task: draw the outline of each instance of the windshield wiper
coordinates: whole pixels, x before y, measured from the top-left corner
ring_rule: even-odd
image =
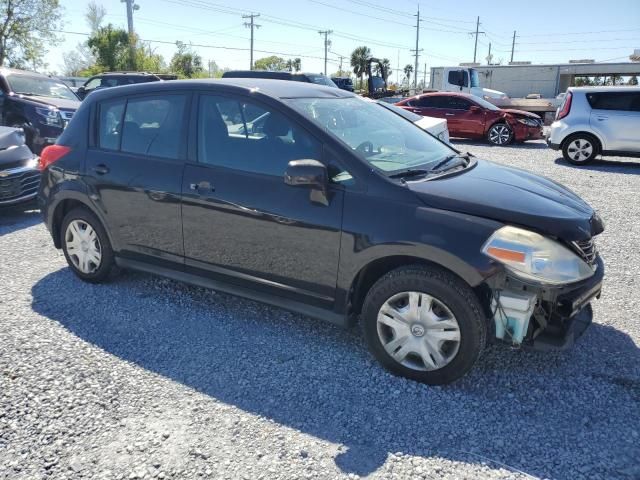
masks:
[[[450,155],[446,157],[431,168],[430,171],[431,173],[445,171],[443,170],[454,168],[458,166],[466,166],[469,159],[469,154],[456,154],[454,155]],[[442,168],[453,160],[457,160],[456,162],[449,165],[448,168]]]
[[[405,178],[426,175],[430,173],[430,170],[421,169],[406,169],[389,175],[390,178]]]

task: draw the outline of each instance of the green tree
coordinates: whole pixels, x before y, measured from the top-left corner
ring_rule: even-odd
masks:
[[[88,41],[88,46],[96,59],[96,65],[102,69],[107,71],[126,70],[129,62],[129,35],[124,29],[114,28],[112,24],[108,24],[106,27],[100,27]]]
[[[200,77],[203,72],[202,58],[198,55],[185,43],[178,41],[176,43],[177,51],[173,56],[170,63],[170,68],[172,71],[180,76],[188,78]]]
[[[628,85],[632,85],[637,86],[638,84],[638,79],[636,75],[634,75],[629,79],[628,84]]]
[[[380,64],[376,64],[375,67],[375,74],[379,76],[382,76],[383,68],[384,70],[384,75],[385,81],[386,81],[391,71],[391,67],[390,60],[386,58],[383,58],[380,62]],[[382,69],[381,67],[382,64]]]
[[[288,70],[290,71],[299,72],[301,69],[301,59],[299,58],[293,58],[295,59],[290,59],[286,61],[286,65]]]
[[[281,57],[273,55],[273,56],[266,57],[256,60],[254,64],[254,69],[257,70],[280,71],[285,71],[290,69],[286,61]]]
[[[367,64],[368,60],[371,56],[371,50],[366,46],[360,46],[355,49],[352,53],[350,59],[350,65],[353,69],[353,73],[359,78],[360,82],[360,89],[364,88],[363,87],[363,77],[366,73],[367,69]]]
[[[406,78],[407,80],[407,84],[411,85],[410,84],[411,73],[412,75],[414,68],[411,64],[410,64],[406,64],[403,70]]]
[[[28,66],[36,69],[44,64],[43,60],[47,51],[45,47],[57,44],[59,40],[54,31],[61,27],[61,7],[58,0],[0,0],[0,67],[7,62],[10,66],[21,67]]]

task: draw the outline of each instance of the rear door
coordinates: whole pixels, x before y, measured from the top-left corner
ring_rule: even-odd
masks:
[[[182,262],[184,252],[182,238],[180,197],[186,147],[186,123],[190,94],[172,92],[106,100],[96,105],[96,137],[87,152],[86,165],[87,182],[92,189],[91,195],[97,207],[102,211],[119,250],[124,256],[152,258],[158,261]]]
[[[618,92],[592,92],[586,94],[587,100],[591,108],[590,122],[591,126],[605,141],[604,149],[609,151],[640,152],[640,91],[620,91]]]

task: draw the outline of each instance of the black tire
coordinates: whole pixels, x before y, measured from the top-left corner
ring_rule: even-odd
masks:
[[[490,144],[498,146],[504,146],[509,144],[513,141],[514,137],[513,129],[506,123],[499,122],[491,126],[487,133],[487,140]],[[508,135],[505,137],[505,133]]]
[[[385,368],[394,374],[431,385],[438,385],[451,383],[466,374],[476,362],[486,342],[487,324],[477,297],[471,288],[461,279],[441,268],[415,265],[396,269],[388,273],[378,280],[369,291],[365,299],[362,312],[362,324],[366,341],[372,354]],[[385,302],[393,296],[404,291],[415,291],[429,294],[447,306],[454,316],[459,326],[460,340],[457,352],[450,362],[441,368],[427,371],[410,368],[398,362],[387,353],[378,334],[378,313]]]
[[[102,224],[95,214],[85,207],[76,207],[67,213],[64,217],[60,231],[62,249],[68,264],[74,274],[84,281],[91,283],[100,283],[107,279],[114,268],[114,253],[107,234]],[[76,220],[79,220],[89,225],[95,231],[99,245],[101,256],[99,264],[95,270],[89,273],[83,272],[76,266],[69,253],[68,248],[66,234],[69,224]]]
[[[585,133],[578,133],[567,137],[562,144],[562,151],[564,159],[571,164],[580,166],[585,165],[593,161],[597,155],[599,155],[601,149],[599,141],[592,135]],[[589,155],[585,157],[585,152],[589,153]]]

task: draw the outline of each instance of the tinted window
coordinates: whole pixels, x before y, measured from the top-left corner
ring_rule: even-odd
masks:
[[[280,176],[284,174],[289,161],[300,159],[321,159],[321,145],[304,130],[279,113],[242,99],[216,96],[201,96],[199,108],[198,146],[198,157],[201,162],[238,170]]]
[[[185,101],[185,95],[163,95],[129,99],[127,103],[122,132],[121,151],[160,157],[177,159],[179,155],[184,121]]]
[[[125,105],[125,100],[115,100],[101,103],[99,109],[99,128],[98,143],[101,148],[111,150],[119,150],[120,144],[121,127]]]
[[[627,111],[640,111],[640,92],[600,92],[596,93],[588,93],[587,96],[589,103],[593,109]]]
[[[467,100],[460,97],[455,96],[443,97],[443,108],[459,110],[468,110],[472,104]]]
[[[449,71],[448,76],[448,83],[458,86],[460,85],[460,81],[462,84],[465,87],[469,85],[468,74],[465,70],[459,70],[457,71]]]
[[[425,96],[417,100],[417,106],[425,108],[447,108],[446,97],[438,96]]]

